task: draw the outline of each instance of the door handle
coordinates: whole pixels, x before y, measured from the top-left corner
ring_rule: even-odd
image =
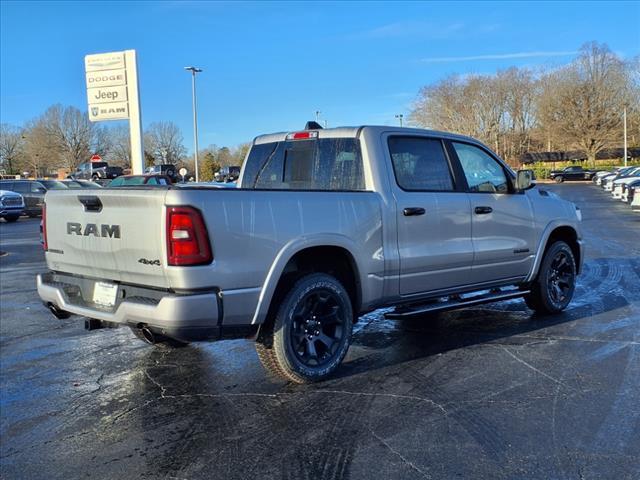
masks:
[[[422,215],[426,213],[426,209],[419,207],[409,207],[403,209],[403,215],[406,216],[413,216]]]
[[[492,212],[493,210],[491,207],[487,206],[476,206],[474,210],[476,214],[480,215],[483,214],[488,214]]]

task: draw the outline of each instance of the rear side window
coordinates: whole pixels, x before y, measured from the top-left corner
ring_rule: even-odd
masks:
[[[254,145],[249,155],[243,178],[243,188],[317,190],[340,190],[357,191],[365,189],[359,140],[352,138],[330,138],[326,139],[290,141]]]
[[[397,183],[402,189],[412,191],[454,191],[454,186],[451,173],[441,140],[432,138],[416,137],[395,137],[389,137],[388,144]]]

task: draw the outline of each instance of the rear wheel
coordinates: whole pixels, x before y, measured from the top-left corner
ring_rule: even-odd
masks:
[[[576,270],[576,263],[570,247],[565,242],[557,241],[548,248],[543,258],[537,278],[531,286],[531,293],[524,297],[527,306],[538,313],[545,314],[557,313],[565,309],[572,299],[575,290]]]
[[[342,284],[335,278],[326,274],[319,273],[308,275],[297,281],[286,295],[278,310],[274,321],[273,330],[263,335],[256,343],[256,350],[261,361],[266,370],[275,375],[297,383],[308,383],[325,379],[337,368],[344,358],[349,347],[353,323],[353,312],[350,298]]]
[[[554,181],[557,183],[562,183],[564,180],[563,176],[559,176],[561,175],[554,177]]]

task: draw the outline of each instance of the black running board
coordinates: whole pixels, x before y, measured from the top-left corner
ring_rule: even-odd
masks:
[[[511,290],[504,292],[483,294],[457,300],[451,300],[438,303],[434,303],[416,306],[410,309],[404,309],[400,311],[395,311],[385,314],[385,318],[390,319],[404,319],[422,315],[428,313],[439,312],[458,309],[473,306],[518,298],[530,293],[530,290]]]

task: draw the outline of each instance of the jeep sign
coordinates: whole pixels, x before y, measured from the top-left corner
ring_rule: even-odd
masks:
[[[87,94],[88,102],[90,105],[106,103],[121,102],[127,102],[127,86],[115,86],[113,87],[107,87],[91,88],[87,89]]]

